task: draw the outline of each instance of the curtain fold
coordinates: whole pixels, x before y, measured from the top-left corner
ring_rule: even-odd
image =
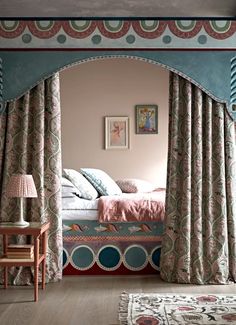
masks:
[[[50,228],[48,236],[48,247],[46,264],[47,266],[46,281],[55,281],[62,278],[62,265],[61,261],[62,247],[61,204],[60,182],[61,174],[61,132],[60,109],[60,93],[59,74],[56,74],[46,80],[41,82],[19,99],[7,104],[4,111],[0,116],[0,202],[0,222],[15,221],[19,213],[19,206],[16,198],[7,198],[5,194],[6,185],[9,179],[12,174],[32,174],[35,182],[38,195],[38,199],[24,199],[24,212],[25,220],[33,222],[41,222],[50,221]],[[28,268],[19,267],[21,268],[11,268],[10,277],[11,282],[15,284],[28,284],[32,283],[32,270]],[[15,240],[19,243],[26,243],[26,236],[18,236]]]
[[[236,282],[236,167],[234,137],[234,124],[229,115],[224,104],[216,102],[196,86],[176,74],[170,73],[170,104],[168,164],[166,206],[166,219],[165,232],[162,243],[161,270],[162,279],[169,282],[205,284],[225,284],[232,280]]]

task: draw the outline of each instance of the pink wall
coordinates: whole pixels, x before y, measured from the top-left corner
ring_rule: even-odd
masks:
[[[84,167],[92,167],[102,169],[115,179],[122,178],[139,178],[151,181],[158,186],[165,186],[167,162],[168,128],[168,71],[155,65],[131,59],[106,59],[97,61],[85,63],[63,71],[60,75],[61,83],[62,127],[62,147],[63,167],[78,169]],[[130,140],[131,146],[129,150],[104,150],[104,120],[104,116],[130,116]],[[150,135],[135,134],[135,104],[158,104],[159,133]]]

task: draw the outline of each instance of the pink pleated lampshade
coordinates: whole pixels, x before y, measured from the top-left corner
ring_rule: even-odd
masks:
[[[10,178],[8,185],[7,184],[6,195],[9,197],[37,197],[37,193],[34,181],[32,175],[24,175],[18,174],[20,175],[12,175]]]

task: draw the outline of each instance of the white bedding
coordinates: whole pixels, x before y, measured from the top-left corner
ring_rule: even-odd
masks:
[[[98,210],[62,210],[62,220],[98,220]]]
[[[90,200],[84,199],[74,195],[73,197],[68,197],[62,198],[62,220],[97,220],[98,218],[98,200],[100,199]]]
[[[129,203],[130,199],[137,197],[137,193],[124,193],[120,196],[102,197],[100,201],[99,198],[92,200],[83,199],[75,195],[72,197],[62,197],[62,220],[100,220],[100,222],[111,222],[109,220],[112,211],[108,210],[107,214],[109,218],[105,220],[106,221],[102,221],[99,215],[98,206],[100,203],[100,215],[101,213],[101,201],[103,198],[108,199],[113,200],[112,199],[117,201],[114,209],[115,213],[120,205],[120,198],[122,198],[125,202]],[[145,195],[150,195],[150,193],[139,193],[139,197]],[[163,196],[163,190],[155,192],[156,196],[160,192]],[[148,207],[150,202],[146,199]],[[131,211],[135,210],[131,205]],[[158,217],[160,217],[161,213],[158,213]],[[163,206],[164,199],[161,201]],[[152,215],[156,215],[153,212]],[[136,206],[139,207],[136,203]],[[133,220],[128,220],[131,221]]]
[[[72,196],[74,197],[70,197],[62,198],[62,210],[97,210],[98,208],[98,200],[100,199],[91,200],[83,199],[76,196]]]

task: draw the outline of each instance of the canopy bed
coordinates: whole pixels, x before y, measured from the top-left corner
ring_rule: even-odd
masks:
[[[1,108],[3,119],[17,100],[27,91],[53,74],[73,64],[80,64],[87,61],[115,57],[124,57],[161,65],[171,71],[171,90],[169,138],[169,151],[165,234],[162,242],[161,277],[167,281],[190,283],[226,283],[230,280],[236,281],[236,272],[235,257],[236,253],[235,236],[236,232],[235,219],[236,200],[235,195],[235,167],[233,121],[236,117],[236,52],[234,47],[236,36],[235,21],[225,20],[134,20],[52,20],[48,22],[39,20],[2,21],[0,31],[3,40],[0,51],[2,79]],[[54,263],[58,258],[61,238],[60,191],[58,184],[60,177],[60,153],[57,146],[53,146],[53,138],[47,136],[56,159],[45,161],[52,169],[54,173],[43,175],[44,191],[53,184],[53,195],[48,195],[57,208],[52,211],[46,207],[47,214],[42,209],[36,218],[40,221],[43,217],[56,221],[51,231],[52,245],[57,243],[56,250],[50,250],[51,258],[47,260],[53,274],[49,279],[54,280],[60,278],[61,268]],[[2,203],[4,199],[4,178],[8,178],[13,170],[3,163],[6,148],[2,144],[1,159],[1,181]],[[55,126],[59,145],[60,135],[53,118],[54,108],[58,108],[59,100],[56,96],[56,102],[44,109],[46,120],[52,113],[51,127]],[[23,163],[18,166],[23,173],[35,167]],[[9,206],[3,211],[1,204],[1,221],[8,218]],[[150,231],[159,244],[159,233]],[[203,257],[204,253],[212,262],[212,268]],[[24,99],[21,103],[18,108],[24,111]],[[219,139],[219,143],[210,144],[214,138]],[[198,247],[193,255],[192,247]],[[27,116],[23,114],[21,118],[26,120]],[[55,119],[59,119],[58,109]],[[210,217],[210,222],[205,221]]]
[[[155,189],[152,184],[141,180],[129,179],[121,181],[116,182],[106,173],[98,169],[83,168],[81,172],[70,169],[63,169],[62,188],[62,208],[63,246],[63,274],[113,274],[154,273],[159,271],[161,238],[165,213],[165,189]],[[83,172],[94,176],[88,179],[83,176]]]

